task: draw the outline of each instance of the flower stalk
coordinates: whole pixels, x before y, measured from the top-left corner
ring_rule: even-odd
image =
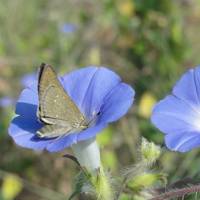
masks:
[[[86,168],[88,172],[94,173],[96,170],[100,168],[100,153],[98,145],[96,141],[95,137],[88,140],[82,141],[72,145],[72,149],[74,153],[74,154],[81,166],[82,167]]]
[[[95,138],[93,138],[88,140],[80,142],[76,144],[72,145],[72,149],[75,155],[75,156],[80,164],[82,169],[87,171],[84,171],[85,177],[94,190],[95,194],[96,195],[98,200],[109,200],[113,199],[112,190],[108,179],[101,165],[100,158],[100,152]]]

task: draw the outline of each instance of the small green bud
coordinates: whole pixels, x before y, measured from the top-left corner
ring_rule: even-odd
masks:
[[[135,191],[138,191],[152,186],[159,181],[166,182],[166,178],[165,174],[161,173],[144,173],[139,175],[138,175],[133,178],[133,179],[129,181],[127,185],[129,185],[127,186]]]
[[[145,138],[142,138],[141,151],[142,161],[148,165],[152,165],[160,156],[161,152],[161,150],[160,146],[156,145],[152,142],[148,142]]]
[[[110,184],[110,182],[108,178],[105,174],[101,166],[97,175],[98,176],[95,176],[91,177],[91,181],[93,186],[94,186],[96,192],[96,196],[97,196],[99,200],[109,200],[113,199],[113,195],[112,188]]]

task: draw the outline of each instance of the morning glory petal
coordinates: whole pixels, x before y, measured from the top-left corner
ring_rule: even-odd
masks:
[[[59,137],[53,140],[52,141],[52,142],[47,145],[46,149],[50,152],[57,152],[62,150],[68,147],[77,142],[77,134],[69,134],[71,135],[64,136],[59,138]]]
[[[0,107],[5,107],[3,108],[9,107],[13,105],[15,101],[13,98],[7,96],[3,96],[5,97],[0,98]]]
[[[165,137],[165,142],[168,148],[175,151],[186,152],[195,148],[199,147],[200,145],[200,137],[199,132],[185,132],[185,133],[167,134]]]
[[[68,135],[64,137],[59,137],[53,141],[49,144],[48,145],[46,149],[51,152],[55,152],[60,151],[80,141],[90,139],[88,138],[96,137],[94,136],[104,128],[106,127],[106,124],[98,124],[98,125],[91,127],[79,133],[76,133]]]
[[[105,123],[99,123],[94,126],[90,127],[87,129],[79,133],[77,137],[77,141],[80,141],[89,139],[95,136],[96,136],[97,132],[98,133],[108,125]]]
[[[72,33],[76,31],[77,30],[77,26],[74,24],[68,23],[63,24],[60,28],[60,31],[64,33]]]
[[[63,77],[64,80],[63,84],[68,93],[83,113],[90,119],[96,115],[98,113],[103,102],[104,97],[121,81],[120,77],[110,70],[107,69],[103,67],[87,67],[87,68],[76,71],[71,73],[65,77]]]
[[[85,96],[90,83],[93,77],[97,70],[97,67],[89,67],[77,70],[76,70],[66,75],[61,78],[61,83],[68,94],[76,104],[83,113],[82,104],[83,100]]]
[[[198,110],[194,110],[193,107],[188,106],[188,104],[184,101],[183,101],[172,95],[170,95],[166,97],[166,98],[162,100],[154,107],[151,119],[153,124],[158,128],[164,133],[174,133],[174,134],[187,131],[195,131],[199,130],[200,132],[200,113]]]
[[[103,101],[107,94],[121,81],[120,77],[110,70],[109,70],[105,68],[101,67],[102,68],[98,68],[98,69],[91,80],[90,84],[88,88],[84,98],[82,104],[84,111],[85,115],[90,119],[91,119],[99,112],[101,107],[103,103]]]
[[[27,118],[36,118],[37,109],[38,103],[38,98],[37,91],[34,90],[29,88],[27,88],[23,90],[20,96],[18,101],[17,101],[15,113],[19,115],[24,116]]]
[[[117,120],[124,115],[125,115],[132,104],[134,99],[135,91],[128,85],[124,83],[119,83],[117,86],[112,89],[104,99],[103,102],[104,102],[101,108],[101,112],[100,121],[105,122],[112,122]]]
[[[25,74],[21,79],[21,85],[24,87],[28,87],[32,85],[37,79],[37,74],[35,73],[31,73],[29,74]]]
[[[11,123],[8,130],[10,136],[12,137],[16,144],[20,145],[20,146],[37,150],[43,150],[47,145],[50,141],[51,140],[45,139],[41,139],[39,138],[35,135],[36,131],[42,127],[42,125],[38,122],[34,120],[32,120],[19,116],[18,116],[14,118]]]
[[[176,96],[182,100],[187,102],[190,105],[195,107],[200,106],[200,83],[199,78],[200,72],[200,68],[194,68],[196,69],[191,69],[183,75],[179,81],[178,81],[173,89],[172,93]]]

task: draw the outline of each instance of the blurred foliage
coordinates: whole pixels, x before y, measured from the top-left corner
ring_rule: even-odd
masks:
[[[2,187],[2,191],[1,191],[3,199],[7,200],[11,200],[15,199],[22,190],[23,186],[23,184],[20,179],[16,176],[12,175],[8,175],[4,177]]]
[[[102,161],[105,167],[111,169],[114,176],[124,166],[137,161],[138,145],[141,134],[150,140],[162,144],[163,136],[151,124],[149,119],[151,110],[155,100],[163,97],[168,93],[175,82],[187,67],[196,65],[199,61],[198,54],[200,49],[198,36],[200,15],[200,2],[191,0],[174,1],[162,0],[104,0],[100,1],[94,0],[76,0],[44,1],[36,0],[32,1],[20,0],[0,0],[0,98],[7,96],[16,100],[22,88],[20,81],[24,74],[36,72],[41,62],[45,62],[55,66],[56,70],[62,74],[79,67],[90,65],[101,65],[108,66],[120,74],[123,80],[133,86],[136,91],[136,99],[133,107],[126,116],[118,122],[111,125],[98,138],[100,144]],[[7,129],[14,112],[14,104],[7,107],[0,107],[0,150],[1,154],[0,165],[0,187],[4,188],[6,176],[4,172],[16,174],[27,182],[17,199],[21,200],[50,199],[62,199],[64,195],[68,196],[72,191],[71,183],[77,171],[74,164],[67,160],[62,158],[63,152],[51,155],[46,152],[35,152],[17,147],[7,134]],[[198,178],[200,159],[198,149],[186,154],[181,154],[167,151],[162,154],[159,164],[160,168],[169,175],[170,182],[186,176]],[[63,27],[67,24],[73,24],[76,28],[72,31],[63,31]],[[125,200],[129,198],[124,195],[121,199]]]
[[[141,117],[148,118],[146,119],[150,118],[152,112],[153,106],[154,106],[156,102],[156,98],[150,93],[145,92],[141,97],[138,107],[138,113]]]

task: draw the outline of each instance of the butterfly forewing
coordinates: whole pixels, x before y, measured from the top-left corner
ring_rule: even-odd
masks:
[[[85,118],[78,108],[63,88],[57,78],[56,74],[50,65],[42,64],[40,68],[39,78],[38,85],[39,103],[39,107],[38,114],[41,121],[45,123],[49,127],[44,127],[38,131],[40,137],[52,137],[58,136],[72,132],[80,129],[81,123],[82,125],[84,120],[85,122]]]

